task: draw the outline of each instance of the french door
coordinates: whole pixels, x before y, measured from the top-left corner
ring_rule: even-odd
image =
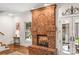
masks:
[[[79,17],[73,17],[73,29],[74,41],[74,54],[78,54],[79,56]]]
[[[62,54],[67,55],[72,55],[79,54],[79,18],[77,17],[72,17],[68,18],[62,18],[62,32],[61,30],[62,35],[61,46],[62,44],[61,48],[62,46],[61,52]]]

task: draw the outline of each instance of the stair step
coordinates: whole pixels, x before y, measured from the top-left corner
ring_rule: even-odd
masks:
[[[0,46],[4,46],[7,47],[7,43],[6,45],[5,43],[0,41]]]
[[[9,48],[5,43],[0,41],[0,52],[4,51],[9,49]]]
[[[5,46],[1,46],[0,48],[5,48]]]
[[[1,46],[0,48],[0,52],[4,51],[9,49],[10,48],[5,48],[5,46]]]
[[[0,38],[0,43],[3,44],[7,44],[6,41],[5,41],[1,39]]]
[[[6,48],[0,48],[0,52],[7,50],[9,50],[9,48],[4,49]]]
[[[0,49],[8,49],[4,47],[6,46],[2,46],[1,48],[0,46]]]

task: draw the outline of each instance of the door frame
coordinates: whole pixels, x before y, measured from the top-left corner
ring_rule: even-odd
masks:
[[[74,38],[73,49],[74,47],[73,51],[75,55],[76,53],[76,48],[75,44],[76,34],[75,35],[76,31],[76,26],[75,26],[77,22],[79,25],[79,16],[75,17],[73,17],[73,30]]]
[[[71,17],[61,17],[58,21],[58,26],[57,24],[58,31],[57,32],[58,36],[57,34],[58,46],[59,44],[58,48],[59,54],[63,55],[62,54],[62,48],[61,50],[62,46],[62,19],[65,18],[71,18],[72,24],[72,33],[72,37],[74,37],[75,40],[75,35],[73,35],[74,34],[75,34],[74,30],[75,31],[74,27],[75,28],[74,24],[75,25],[74,19],[75,21],[75,17],[73,16],[69,16]],[[75,45],[75,41],[72,41],[72,48],[71,46],[72,50],[71,53],[72,51],[71,55],[74,55],[76,52]],[[78,18],[79,18],[79,16],[75,16]],[[60,39],[59,40],[59,38],[60,38]],[[72,40],[73,40],[74,39],[72,39]]]

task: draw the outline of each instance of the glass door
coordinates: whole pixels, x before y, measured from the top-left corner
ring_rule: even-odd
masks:
[[[62,44],[62,55],[69,55],[74,54],[73,49],[73,37],[74,39],[73,34],[73,22],[72,18],[63,18],[62,21],[62,42],[61,40]]]
[[[79,55],[79,17],[75,17],[74,16],[73,21],[74,27],[73,25],[74,29],[73,28],[74,32],[73,30],[74,37],[74,48],[73,46],[74,50],[74,53]]]

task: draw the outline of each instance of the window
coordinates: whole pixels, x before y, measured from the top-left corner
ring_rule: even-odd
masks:
[[[31,30],[31,22],[25,22],[25,39],[32,39]]]

